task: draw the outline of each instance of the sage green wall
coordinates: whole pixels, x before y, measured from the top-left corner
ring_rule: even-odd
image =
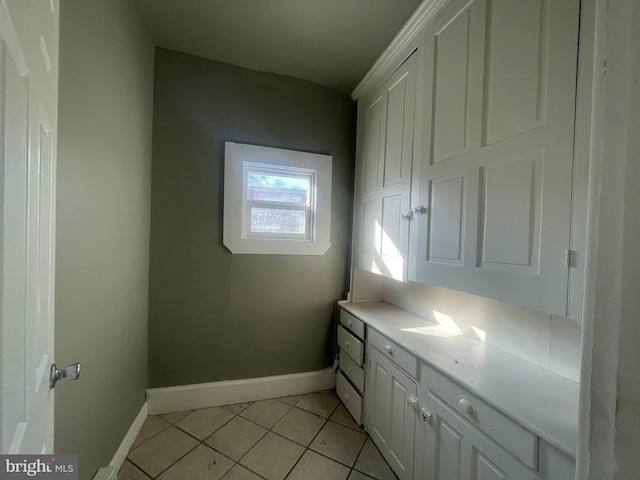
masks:
[[[158,48],[156,52],[155,77],[151,229],[149,335],[150,361],[150,388],[320,370],[333,364],[333,318],[334,300],[343,298],[347,283],[351,227],[354,156],[354,124],[352,103],[348,95],[304,81],[235,67]],[[329,154],[333,156],[331,237],[332,247],[322,256],[233,255],[222,245],[223,174],[224,140]]]
[[[56,363],[61,366],[79,360],[82,364],[81,378],[75,382],[61,382],[56,386],[55,419],[55,452],[80,454],[80,480],[90,479],[97,469],[108,464],[144,402],[147,383],[147,340],[151,151],[154,49],[130,0],[63,0],[61,5],[56,260]]]

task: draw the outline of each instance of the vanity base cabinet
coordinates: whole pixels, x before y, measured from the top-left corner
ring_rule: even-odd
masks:
[[[409,480],[413,478],[414,436],[416,421],[417,399],[417,383],[403,372],[384,355],[376,349],[368,345],[367,350],[368,361],[367,398],[368,417],[366,426],[368,433],[400,480]]]

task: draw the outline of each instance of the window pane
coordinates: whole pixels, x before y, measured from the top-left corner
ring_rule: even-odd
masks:
[[[249,172],[247,176],[247,199],[289,203],[307,204],[308,194],[310,186],[310,181],[309,177],[294,177],[277,175],[254,172]]]
[[[261,208],[251,208],[251,233],[266,233],[297,234],[304,235],[306,232],[306,211],[300,210]]]

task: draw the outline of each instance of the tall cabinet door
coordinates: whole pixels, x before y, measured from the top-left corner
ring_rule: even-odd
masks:
[[[416,54],[414,53],[399,68],[375,93],[364,98],[359,102],[358,167],[356,185],[355,254],[356,266],[365,270],[385,275],[400,280],[407,280],[409,225],[410,220],[406,215],[410,208],[411,172],[412,168],[416,77]]]
[[[416,413],[412,405],[417,405],[417,383],[401,371],[382,354],[372,347],[368,347],[367,353],[369,357],[367,393],[368,410],[367,429],[373,440],[391,467],[401,480],[408,480],[413,478],[413,460]]]
[[[427,214],[416,218],[418,248],[414,253],[416,266],[410,280],[445,286],[553,313],[566,314],[568,283],[567,253],[570,243],[570,226],[579,0],[454,0],[425,31],[423,54],[424,68],[422,119],[422,149],[420,156],[419,202],[427,207]]]

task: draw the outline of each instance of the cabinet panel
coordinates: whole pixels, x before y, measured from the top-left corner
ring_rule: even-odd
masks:
[[[542,152],[535,152],[530,155],[511,163],[482,168],[480,213],[482,234],[479,240],[482,250],[480,264],[485,267],[520,269],[524,273],[538,273],[539,260],[540,214],[542,200],[541,196]]]
[[[512,1],[490,0],[487,6],[486,49],[484,80],[485,88],[483,143],[486,145],[536,127],[544,121],[546,100],[547,42],[549,31],[547,0],[518,0]]]
[[[417,360],[415,356],[371,327],[368,331],[368,343],[376,347],[381,354],[386,357],[414,378],[417,378],[418,369],[417,366]]]
[[[411,122],[411,118],[407,119],[407,115],[413,115],[414,107],[408,102],[410,95],[413,102],[414,98],[408,89],[415,88],[407,71],[402,77],[387,89],[387,121],[386,144],[384,160],[383,185],[387,187],[403,181],[410,181],[408,177],[411,171],[412,149],[411,142],[414,134],[406,131],[405,120]]]
[[[383,108],[384,104],[382,97],[379,96],[367,107],[364,121],[366,126],[365,131],[365,144],[364,148],[365,152],[361,159],[364,166],[364,192],[368,193],[377,190],[380,185],[379,178],[379,172],[382,160],[382,155],[384,147],[384,126],[383,122],[384,116]]]
[[[469,9],[464,9],[454,18],[440,29],[435,35],[434,43],[433,98],[434,104],[432,126],[433,124],[432,162],[436,163],[448,159],[465,151],[467,143],[467,76],[469,45]]]
[[[430,217],[430,227],[427,260],[437,262],[463,264],[462,249],[464,244],[465,180],[464,176],[450,178],[444,178],[432,180],[430,188],[431,192],[431,199],[432,213]]]
[[[415,431],[416,413],[412,406],[417,404],[417,384],[394,365],[381,353],[369,345],[367,350],[369,358],[367,392],[368,411],[367,430],[375,443],[391,467],[401,480],[412,480],[413,472],[414,435]]]

